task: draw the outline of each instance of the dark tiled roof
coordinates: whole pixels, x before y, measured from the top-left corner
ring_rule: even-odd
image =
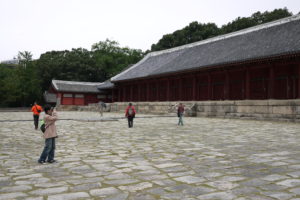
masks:
[[[48,103],[56,103],[57,100],[56,95],[57,94],[46,92],[48,91],[45,91],[44,96],[45,102]]]
[[[97,86],[97,88],[100,90],[111,89],[115,86],[114,85],[110,80],[108,80],[104,82]]]
[[[287,55],[295,53],[300,53],[300,14],[287,18],[239,31],[221,36],[171,49],[157,52],[150,53],[142,60],[128,69],[122,72],[111,79],[113,82],[148,77],[163,74],[195,69],[199,68],[254,60],[282,55]]]
[[[102,84],[103,83],[97,82],[82,82],[68,81],[56,80],[52,80],[52,84],[53,86],[56,91],[65,92],[74,92],[93,93],[98,93],[99,91],[97,87],[98,86]]]

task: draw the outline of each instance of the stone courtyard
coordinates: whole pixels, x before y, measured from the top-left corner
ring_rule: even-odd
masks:
[[[59,136],[57,140],[56,157],[57,163],[40,165],[37,161],[44,145],[44,140],[40,131],[35,131],[33,124],[31,112],[0,112],[0,199],[32,199],[43,200],[64,199],[145,200],[171,199],[186,200],[211,200],[222,199],[245,200],[249,199],[262,200],[295,200],[300,198],[300,124],[296,123],[206,118],[184,118],[185,126],[177,126],[177,117],[171,117],[139,115],[134,121],[133,129],[128,129],[126,119],[122,119],[123,113],[105,113],[101,122],[99,113],[93,112],[64,112],[58,113],[61,120],[56,123]],[[120,120],[106,120],[114,117]]]

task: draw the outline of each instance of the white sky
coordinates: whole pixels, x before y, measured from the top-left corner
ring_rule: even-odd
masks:
[[[150,49],[153,43],[157,43],[160,38],[165,34],[171,33],[186,26],[191,22],[196,21],[203,23],[211,22],[216,23],[219,27],[239,17],[247,17],[258,11],[271,11],[277,8],[282,8],[287,7],[289,11],[296,15],[300,10],[300,0],[0,0],[0,60],[7,60],[11,59],[18,54],[18,51],[29,51],[33,54],[34,58],[39,58],[40,54],[53,50],[62,50],[81,47],[90,50],[92,44],[109,39],[118,41],[121,47],[127,47],[145,50]]]

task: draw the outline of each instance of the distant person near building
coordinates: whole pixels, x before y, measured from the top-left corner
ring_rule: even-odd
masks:
[[[33,112],[33,116],[35,128],[36,131],[38,129],[39,117],[40,113],[42,112],[42,108],[41,106],[36,103],[38,102],[34,102],[34,104],[31,109],[31,111]]]
[[[101,117],[103,116],[103,110],[106,109],[106,104],[104,102],[100,101],[98,102],[99,110]]]
[[[133,120],[135,117],[136,111],[133,105],[131,104],[133,103],[129,103],[128,107],[126,109],[125,113],[125,117],[127,117],[128,121],[128,127],[131,128],[133,127]]]
[[[177,114],[179,119],[178,124],[178,125],[182,125],[183,127],[183,118],[184,112],[185,108],[184,110],[184,105],[181,103],[180,103],[177,110]]]
[[[54,160],[55,152],[55,139],[57,136],[56,126],[55,123],[58,118],[57,117],[57,113],[55,109],[49,105],[47,105],[44,107],[45,115],[44,119],[45,125],[45,133],[44,131],[45,145],[43,151],[38,161],[38,163],[43,164],[47,161],[47,162],[52,163],[57,161]]]

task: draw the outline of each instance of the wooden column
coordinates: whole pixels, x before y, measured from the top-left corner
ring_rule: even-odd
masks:
[[[297,72],[298,78],[298,87],[297,94],[298,92],[297,96],[299,100],[300,98],[300,63],[298,63],[298,74]]]
[[[181,77],[179,79],[179,97],[178,97],[180,102],[181,100],[182,102],[183,96],[183,84],[182,83],[183,81]]]
[[[130,97],[129,101],[133,101],[133,89],[134,85],[130,85]]]
[[[126,86],[124,86],[123,89],[123,97],[122,102],[125,102],[127,98],[126,95]]]
[[[212,86],[211,73],[208,73],[208,100],[212,100],[213,94],[213,92],[212,89],[213,91]]]
[[[159,101],[159,81],[156,81],[156,101]]]
[[[225,80],[224,91],[225,91],[224,95],[224,99],[227,100],[228,100],[230,96],[229,92],[230,94],[229,79],[229,74],[228,70],[225,70]]]
[[[196,76],[197,75],[193,76],[193,80],[192,93],[192,100],[194,100],[194,102],[197,98],[197,93],[195,92],[197,92],[196,88],[196,84],[197,78],[196,80]]]
[[[274,99],[274,85],[275,87],[274,80],[274,66],[270,66],[269,71],[269,82],[268,95],[268,99]]]
[[[166,101],[170,101],[170,80],[168,77],[167,82],[167,90]]]
[[[149,100],[150,98],[150,82],[147,82],[146,89],[146,101],[151,101]]]
[[[245,99],[250,99],[250,72],[248,68],[246,68],[246,74],[245,89]]]
[[[142,83],[138,84],[138,96],[137,99],[138,97],[137,101],[141,101],[142,85],[140,84]]]

